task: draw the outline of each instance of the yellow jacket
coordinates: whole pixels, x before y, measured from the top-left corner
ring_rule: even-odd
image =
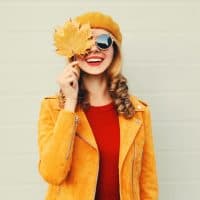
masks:
[[[48,190],[46,194],[45,200],[94,200],[99,167],[99,155],[97,145],[91,129],[83,110],[79,108],[74,112],[67,111],[59,108],[57,95],[53,95],[42,98],[38,122],[38,140],[39,154],[38,169],[40,174],[48,184]],[[131,100],[136,109],[136,113],[132,119],[126,119],[121,115],[119,115],[120,131],[120,148],[118,170],[119,168],[120,198],[122,200],[158,200],[158,183],[156,171],[156,164],[151,123],[151,116],[149,107],[147,103],[132,95]]]

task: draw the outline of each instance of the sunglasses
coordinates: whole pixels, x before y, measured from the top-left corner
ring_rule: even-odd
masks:
[[[97,47],[101,50],[106,50],[113,44],[113,40],[109,34],[102,34],[98,35],[95,39],[95,43]]]

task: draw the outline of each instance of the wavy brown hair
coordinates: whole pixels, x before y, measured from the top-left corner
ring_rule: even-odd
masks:
[[[120,45],[115,41],[113,42],[114,52],[113,59],[111,64],[109,68],[104,72],[107,78],[107,87],[111,97],[113,100],[116,110],[118,114],[123,114],[124,117],[128,119],[133,117],[135,113],[135,108],[130,99],[129,91],[128,90],[127,79],[123,76],[121,72],[122,58],[120,49]],[[80,107],[84,109],[82,110],[87,110],[90,106],[90,104],[88,96],[89,94],[87,90],[84,85],[84,83],[82,77],[82,70],[80,70],[80,77],[78,81],[79,87],[77,105],[82,106]],[[59,104],[60,108],[64,108],[65,101],[65,97],[61,89],[60,89],[58,93]],[[68,60],[71,62],[73,58]]]

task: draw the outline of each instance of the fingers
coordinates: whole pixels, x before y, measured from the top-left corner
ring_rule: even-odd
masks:
[[[79,63],[79,61],[74,61],[70,63],[65,67],[67,69],[71,67],[73,67]]]
[[[73,87],[75,87],[77,83],[77,80],[75,78],[71,77],[67,80],[68,84],[72,84]]]
[[[74,61],[70,63],[69,63],[59,75],[56,80],[57,83],[61,82],[61,84],[67,81],[69,84],[69,82],[73,82],[73,86],[77,84],[76,83],[78,80],[80,76],[80,68],[78,66],[79,61]]]
[[[78,80],[80,77],[80,69],[78,67],[74,67],[73,69],[72,67],[72,70],[76,76]]]
[[[68,73],[70,71],[71,72],[72,71],[76,76],[78,80],[80,76],[80,68],[78,66],[79,61],[74,61],[70,63],[64,68],[64,73]]]
[[[73,73],[67,73],[62,76],[65,78],[70,78],[77,79],[77,76]]]

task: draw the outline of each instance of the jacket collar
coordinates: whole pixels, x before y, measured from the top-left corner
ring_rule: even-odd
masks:
[[[135,115],[130,119],[127,119],[121,115],[118,115],[120,131],[120,140],[119,161],[119,169],[121,172],[122,165],[128,151],[134,141],[135,138],[142,124],[143,123],[141,119]],[[93,133],[86,116],[83,110],[79,107],[78,108],[76,112],[78,114],[79,118],[79,122],[77,128],[77,135],[80,137],[92,147],[96,149],[98,152],[98,147],[94,137]],[[131,96],[131,100],[133,104],[135,107],[135,111],[137,112],[141,112],[145,110],[146,104],[140,100],[135,96]],[[60,109],[58,103],[58,101],[54,101],[53,106],[58,112]]]

